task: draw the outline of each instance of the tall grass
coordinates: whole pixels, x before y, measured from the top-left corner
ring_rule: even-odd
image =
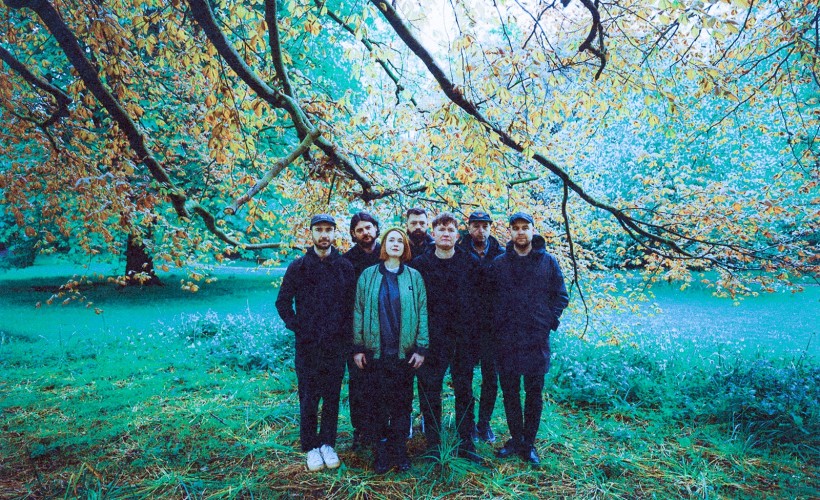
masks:
[[[646,344],[598,345],[565,336],[555,338],[556,359],[548,376],[545,409],[537,445],[544,463],[535,469],[518,460],[495,460],[492,446],[479,442],[477,451],[488,458],[488,466],[476,466],[447,454],[433,463],[415,459],[412,473],[377,476],[370,471],[371,454],[346,452],[351,439],[346,407],[342,412],[338,447],[344,464],[339,470],[306,473],[298,447],[298,409],[291,336],[278,321],[246,311],[238,314],[196,313],[140,331],[106,335],[70,334],[56,340],[0,333],[0,412],[3,432],[0,436],[0,498],[84,497],[89,498],[269,498],[273,497],[390,498],[416,497],[535,498],[548,496],[613,497],[766,497],[813,498],[820,492],[820,368],[805,359],[748,359],[709,352],[682,360]],[[501,442],[507,437],[500,398],[492,422]],[[452,425],[452,392],[445,389],[445,423]],[[425,445],[419,432],[410,443],[411,452],[419,454]]]

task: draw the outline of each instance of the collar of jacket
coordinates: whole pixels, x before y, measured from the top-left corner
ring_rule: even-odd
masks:
[[[373,251],[369,253],[365,252],[361,245],[357,243],[350,249],[349,253],[356,255],[372,255],[374,252],[377,256],[381,248],[380,244],[378,241],[374,243]]]
[[[313,245],[307,249],[305,255],[305,259],[309,261],[316,262],[324,261],[318,256]],[[323,260],[331,263],[342,256],[341,255],[338,250],[335,246],[331,246],[331,250],[328,256]]]
[[[485,255],[488,255],[496,251],[500,252],[500,244],[494,236],[490,235],[488,237]],[[462,237],[459,242],[456,246],[461,248],[469,253],[473,253],[474,249],[472,245],[472,237],[468,234]]]
[[[538,255],[546,253],[546,243],[544,238],[538,234],[534,234],[532,242],[532,250],[529,255]],[[519,255],[515,252],[515,248],[513,240],[510,240],[506,246],[506,253],[511,256],[517,256]]]
[[[381,261],[379,265],[379,273],[384,274],[392,272],[392,271],[387,270],[386,266],[384,261]],[[400,263],[400,265],[398,269],[399,270],[394,273],[396,276],[400,275],[404,272],[405,268],[405,264],[404,263]]]

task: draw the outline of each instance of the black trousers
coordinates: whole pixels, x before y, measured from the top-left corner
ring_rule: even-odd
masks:
[[[543,392],[545,375],[543,373],[537,374],[520,374],[501,371],[499,377],[507,423],[511,437],[515,441],[521,443],[525,446],[530,446],[534,445],[543,409]],[[520,393],[522,378],[524,387],[525,399],[523,413]]]
[[[373,421],[377,439],[387,439],[387,450],[395,456],[406,456],[406,446],[411,417],[413,396],[413,379],[415,372],[405,359],[389,358],[371,359],[365,369],[371,382],[371,395],[374,405]]]
[[[432,354],[426,358],[424,364],[418,369],[418,389],[420,404],[425,423],[425,435],[428,446],[438,446],[441,442],[442,398],[443,380],[449,366],[455,397],[455,412],[457,432],[461,440],[467,442],[471,442],[471,434],[474,427],[474,403],[472,390],[473,370],[476,363],[474,357],[457,348],[438,350],[437,354]]]
[[[344,373],[347,350],[340,347],[338,352],[300,346],[297,346],[295,360],[300,408],[300,440],[302,451],[308,451],[324,444],[335,446],[337,430],[341,386]],[[319,410],[320,400],[321,404],[321,422],[319,418]]]
[[[497,399],[499,379],[494,350],[494,345],[488,340],[482,339],[480,358],[480,365],[482,381],[481,383],[478,416],[478,423],[488,425]]]
[[[369,372],[358,368],[353,360],[352,356],[348,357],[347,365],[349,377],[348,381],[350,418],[354,434],[354,441],[365,443],[372,442],[375,438],[374,424],[372,416],[375,411],[372,406],[372,399],[368,394],[370,387],[369,376]]]

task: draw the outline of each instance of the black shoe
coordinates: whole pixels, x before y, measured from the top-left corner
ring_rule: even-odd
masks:
[[[374,471],[378,474],[384,474],[392,468],[392,464],[390,463],[389,456],[386,445],[386,440],[377,441],[375,448]]]
[[[485,459],[478,454],[473,446],[459,446],[457,452],[457,456],[468,460],[474,463],[479,464],[483,463]]]
[[[520,454],[521,458],[526,461],[533,465],[540,465],[540,459],[537,453],[535,446],[529,446],[522,449]]]
[[[496,437],[489,425],[489,423],[483,424],[479,423],[476,427],[476,432],[477,438],[485,442],[489,443],[493,443],[496,441]]]
[[[511,457],[520,453],[521,448],[520,444],[517,440],[511,439],[506,442],[504,446],[498,450],[497,449],[496,456],[499,458],[507,458]]]

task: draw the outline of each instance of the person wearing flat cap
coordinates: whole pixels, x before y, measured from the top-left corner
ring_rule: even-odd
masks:
[[[493,298],[487,285],[487,275],[493,259],[504,253],[504,249],[490,232],[493,221],[488,212],[476,211],[468,216],[468,234],[463,237],[458,245],[468,253],[472,254],[480,261],[477,283],[479,288],[476,294],[478,305],[475,309],[476,315],[470,320],[475,322],[479,337],[480,353],[481,383],[477,423],[472,437],[490,443],[495,442],[496,437],[490,425],[490,421],[498,394],[498,376],[495,364],[495,347],[492,337],[492,320]]]
[[[317,214],[310,221],[312,245],[303,256],[293,261],[286,270],[276,302],[276,308],[286,327],[295,333],[295,360],[300,408],[300,445],[306,456],[307,469],[311,471],[339,467],[340,461],[335,449],[341,388],[347,358],[351,349],[352,311],[355,280],[353,265],[334,247],[336,223],[333,217],[327,214]],[[321,400],[321,420],[318,412]]]
[[[509,217],[511,237],[504,254],[495,258],[490,271],[490,275],[494,296],[493,330],[496,346],[496,359],[506,418],[511,438],[497,452],[497,457],[504,458],[516,455],[536,466],[540,461],[534,444],[543,409],[543,396],[544,380],[550,364],[550,333],[558,328],[560,316],[568,304],[568,296],[560,267],[556,259],[546,251],[546,243],[543,237],[534,233],[534,218],[528,213],[518,212]],[[522,379],[525,395],[523,412],[520,393]]]

